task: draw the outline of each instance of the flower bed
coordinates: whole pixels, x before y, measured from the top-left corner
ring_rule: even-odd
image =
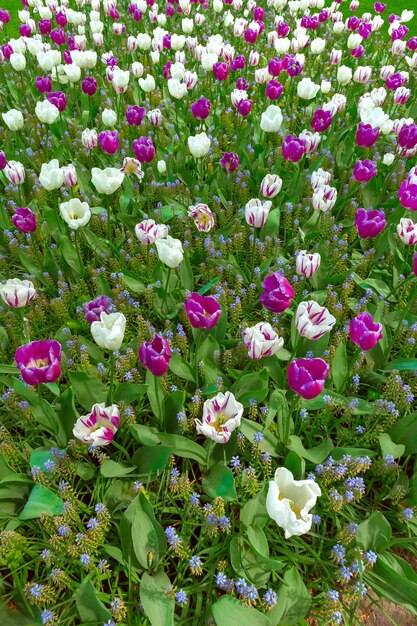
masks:
[[[167,2],[106,0],[26,0],[19,12],[19,38],[10,37],[10,14],[1,9],[2,34],[0,96],[2,121],[0,244],[0,378],[2,385],[0,444],[0,565],[3,577],[1,615],[5,624],[104,625],[118,624],[252,626],[355,624],[368,589],[417,615],[417,574],[400,554],[415,553],[417,492],[416,451],[417,228],[416,101],[417,39],[407,30],[413,11],[391,14],[382,2],[363,14],[358,4],[309,0]]]

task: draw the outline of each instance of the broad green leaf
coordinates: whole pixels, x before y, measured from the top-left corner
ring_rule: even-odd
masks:
[[[172,448],[160,445],[153,445],[149,446],[143,446],[136,451],[132,459],[132,461],[136,466],[138,473],[149,476],[149,480],[153,480],[166,466],[172,453]]]
[[[207,452],[203,447],[190,439],[182,436],[169,433],[158,433],[158,439],[161,444],[172,448],[172,454],[179,457],[192,459],[201,464],[205,464],[207,460]]]
[[[101,475],[107,478],[114,478],[121,477],[127,475],[136,470],[136,467],[127,467],[117,462],[110,459],[106,459],[100,467],[100,471]]]
[[[200,295],[203,295],[207,293],[211,288],[213,286],[220,280],[220,276],[217,276],[217,277],[213,279],[200,288],[197,293]]]
[[[41,485],[35,484],[32,489],[25,505],[19,515],[19,520],[26,520],[38,518],[43,514],[58,515],[62,514],[63,508],[63,500],[47,488]]]
[[[177,417],[179,413],[185,414],[185,410],[184,406],[186,399],[186,391],[178,388],[177,390],[166,395],[164,399],[164,430],[174,434],[180,431],[180,423]]]
[[[79,586],[75,594],[75,599],[76,605],[82,624],[101,624],[111,619],[111,614],[97,597],[96,591],[92,583],[89,578],[84,578],[84,579]]]
[[[278,590],[278,603],[269,613],[269,615],[272,626],[297,626],[308,613],[311,603],[311,598],[300,574],[297,569],[293,567],[285,573],[283,581]]]
[[[210,469],[209,473],[202,478],[202,485],[205,492],[211,498],[221,497],[227,501],[233,501],[237,499],[237,495],[234,480],[234,476],[232,470],[228,467],[222,464],[217,464]]]
[[[296,452],[291,450],[287,455],[285,459],[284,465],[287,469],[291,471],[293,475],[296,480],[301,480],[304,478],[305,468],[305,460],[299,456]]]
[[[138,560],[144,569],[149,569],[153,564],[157,564],[159,560],[159,547],[157,535],[152,521],[144,511],[138,510],[135,513],[131,529],[133,549]]]
[[[268,616],[251,607],[247,607],[237,599],[228,595],[224,595],[213,605],[211,610],[217,626],[271,626],[271,622]]]
[[[191,382],[195,382],[196,378],[194,377],[196,376],[194,368],[182,357],[176,353],[172,353],[171,358],[169,362],[169,368],[171,372],[180,378]]]
[[[159,421],[162,426],[164,417],[163,402],[164,394],[160,377],[155,376],[148,370],[146,374],[146,379],[147,389],[146,393],[148,397],[152,411]]]
[[[291,450],[297,453],[300,457],[308,460],[313,463],[318,464],[323,462],[329,455],[333,449],[333,444],[330,438],[326,440],[317,446],[309,449],[305,449],[303,444],[300,438],[294,435],[290,437],[290,443],[287,447]]]
[[[155,428],[140,424],[134,424],[130,426],[130,431],[132,435],[136,440],[145,445],[155,445],[160,443],[159,435],[159,431]]]
[[[405,444],[395,444],[392,440],[389,434],[384,433],[379,436],[379,442],[381,449],[382,455],[390,455],[394,457],[394,459],[399,458],[404,454],[405,448]]]
[[[146,393],[147,389],[147,385],[142,384],[126,383],[119,383],[115,388],[113,401],[114,399],[114,403],[123,402],[127,404],[131,404],[141,397]]]
[[[401,604],[417,615],[417,584],[411,577],[410,566],[406,567],[408,564],[398,556],[389,553],[379,554],[377,562],[373,568],[365,571],[364,580],[378,595],[381,595],[396,604]]]
[[[385,370],[386,371],[398,370],[401,371],[417,371],[417,359],[413,359],[400,359],[391,361],[386,365]]]
[[[417,452],[417,413],[412,413],[400,419],[391,429],[389,433],[394,443],[405,445],[405,454],[408,455],[413,454]]]
[[[264,527],[270,518],[266,511],[266,505],[267,485],[266,485],[257,493],[255,497],[247,501],[240,512],[240,521],[246,526],[257,526]]]
[[[388,546],[392,536],[392,530],[388,521],[380,511],[376,511],[369,516],[366,520],[359,525],[359,530],[356,536],[357,544],[365,550],[372,549],[376,551],[382,551]]]
[[[140,596],[140,600],[146,615],[150,622],[151,626],[174,626],[174,613],[175,603],[173,598],[171,582],[167,575],[160,571],[152,576],[145,572],[142,577],[139,588]]]
[[[332,377],[337,392],[342,392],[345,385],[346,379],[348,372],[348,364],[346,348],[346,344],[344,341],[340,341],[335,353],[331,368]]]
[[[105,402],[107,397],[107,386],[105,385],[99,380],[83,372],[68,372],[68,377],[73,388],[76,400],[87,412],[90,412],[93,404]]]
[[[266,368],[264,368],[258,372],[246,374],[239,378],[233,387],[233,392],[237,400],[242,403],[244,407],[248,407],[253,399],[258,403],[264,401],[268,393],[269,374]]]
[[[261,425],[246,418],[242,418],[241,423],[240,430],[245,436],[249,441],[253,442],[253,438],[256,432],[262,431],[263,433],[264,437],[263,441],[259,444],[259,449],[263,452],[267,452],[274,456],[278,456],[277,450],[278,442],[276,438],[271,432],[262,430]]]

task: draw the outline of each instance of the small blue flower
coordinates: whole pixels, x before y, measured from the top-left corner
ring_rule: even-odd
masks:
[[[184,606],[188,601],[188,597],[186,593],[183,589],[181,589],[175,594],[176,602],[182,606]]]

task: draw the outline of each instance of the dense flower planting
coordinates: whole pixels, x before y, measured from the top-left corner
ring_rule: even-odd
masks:
[[[361,13],[358,1],[281,0],[21,0],[19,37],[9,37],[10,14],[0,9],[1,206],[0,211],[0,380],[2,385],[0,440],[0,566],[3,578],[0,611],[4,624],[167,626],[174,625],[260,626],[358,624],[364,596],[384,597],[417,613],[417,574],[408,563],[417,541],[417,356],[417,123],[417,41],[407,26],[414,14],[375,2],[372,12]]]

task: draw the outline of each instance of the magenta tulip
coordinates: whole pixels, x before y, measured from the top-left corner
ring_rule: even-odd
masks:
[[[294,296],[294,292],[293,288],[287,279],[280,272],[276,272],[266,277],[262,283],[263,292],[261,293],[259,298],[262,305],[274,312],[280,313],[286,310],[291,305],[291,301]]]
[[[61,369],[60,365],[61,359],[61,346],[59,342],[52,340],[47,340],[43,341],[35,341],[19,347],[16,351],[15,356],[16,363],[21,373],[23,380],[30,385],[38,385],[42,383],[48,383],[56,381],[61,376]]]
[[[186,314],[191,324],[194,328],[211,328],[215,326],[221,314],[221,309],[216,299],[211,296],[203,296],[193,291],[185,303]]]
[[[289,366],[287,372],[287,379],[290,388],[304,399],[312,399],[316,397],[323,391],[326,379],[329,373],[330,369],[329,365],[321,358],[302,358],[297,360],[292,361]]]
[[[119,147],[119,139],[117,130],[107,130],[99,133],[99,139],[100,145],[103,151],[110,155],[114,154],[118,151]]]
[[[356,136],[356,144],[360,147],[369,148],[373,146],[377,140],[380,133],[380,129],[372,127],[370,124],[365,124],[362,122],[360,122],[357,129]]]
[[[349,331],[350,337],[352,341],[363,350],[369,350],[373,348],[380,339],[382,339],[382,324],[374,322],[372,316],[369,312],[363,312],[351,320]]]
[[[171,351],[167,340],[162,335],[155,335],[151,342],[143,342],[139,350],[139,359],[142,366],[146,368],[155,376],[162,376],[167,372],[169,365],[169,361],[171,357]]]
[[[375,164],[369,159],[362,160],[364,161],[358,160],[355,165],[353,172],[354,179],[358,182],[365,183],[372,179],[372,178],[378,174],[378,171]]]
[[[355,226],[361,238],[374,238],[385,228],[386,224],[385,212],[381,210],[366,210],[361,208],[356,211],[355,218]]]
[[[28,208],[23,208],[15,207],[15,214],[11,218],[14,225],[18,230],[24,233],[27,233],[36,231],[37,225],[36,217],[34,213]]]

